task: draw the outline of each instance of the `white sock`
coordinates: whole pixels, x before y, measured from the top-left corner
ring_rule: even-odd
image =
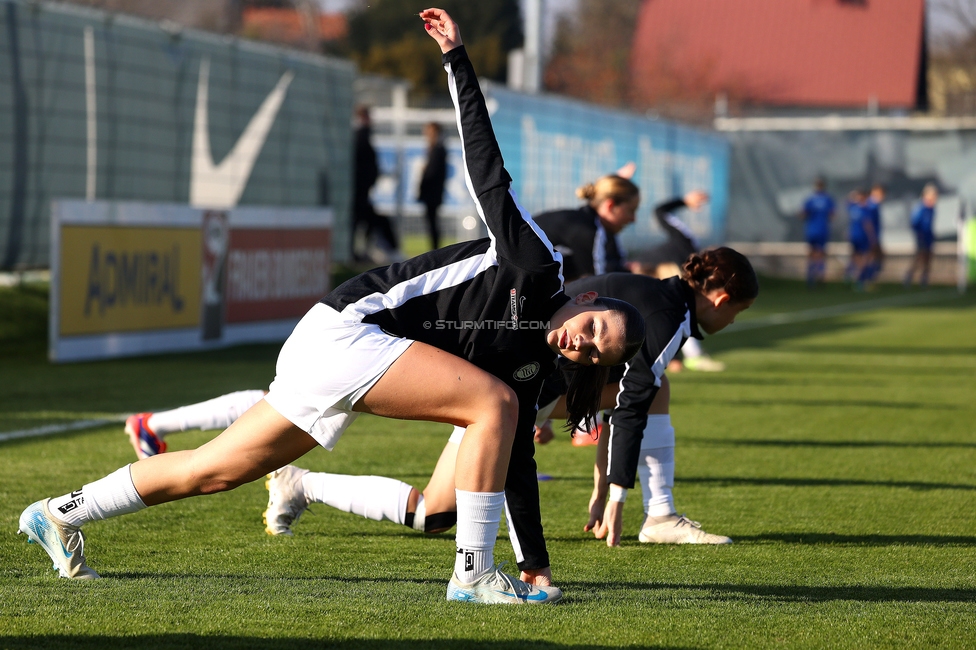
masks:
[[[695,358],[703,356],[704,352],[698,340],[692,337],[689,337],[681,349],[683,355],[687,358]]]
[[[302,481],[306,497],[311,502],[323,503],[345,512],[356,514],[375,521],[387,520],[399,524],[404,523],[407,504],[412,486],[391,478],[376,476],[359,476],[309,472],[303,476]]]
[[[462,583],[471,583],[484,572],[494,566],[493,551],[505,502],[505,492],[470,492],[456,489],[457,509],[458,518],[457,522],[456,539],[457,552],[455,566],[455,574]]]
[[[414,518],[412,524],[412,528],[420,532],[426,532],[425,527],[425,503],[423,494],[420,493],[414,515]]]
[[[143,502],[135,488],[131,477],[130,466],[128,465],[99,480],[85,485],[81,489],[62,496],[51,499],[48,506],[54,516],[67,524],[79,526],[90,521],[101,520],[137,511],[147,507]]]
[[[669,415],[649,415],[643,436],[638,465],[638,473],[642,490],[645,514],[652,517],[666,516],[675,512],[672,492],[674,481],[674,452],[675,438]]]
[[[195,429],[207,430],[226,429],[247,410],[264,397],[264,390],[248,390],[230,393],[202,402],[167,411],[153,413],[148,419],[147,423],[150,429],[158,435]]]

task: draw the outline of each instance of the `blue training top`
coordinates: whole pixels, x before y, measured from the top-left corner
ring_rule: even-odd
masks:
[[[849,217],[849,238],[852,243],[867,243],[868,237],[867,233],[864,227],[865,221],[869,218],[866,210],[866,206],[849,200],[847,204],[847,209]]]
[[[914,208],[911,215],[911,226],[914,231],[919,234],[926,234],[930,235],[933,233],[934,219],[934,207],[925,206],[923,202],[918,202]]]
[[[835,207],[833,198],[825,192],[818,191],[808,197],[803,206],[805,225],[805,232],[807,239],[826,238],[829,232],[829,221]]]
[[[880,240],[881,228],[881,224],[880,203],[869,199],[864,207],[864,209],[867,217],[871,222],[873,226],[876,240]]]

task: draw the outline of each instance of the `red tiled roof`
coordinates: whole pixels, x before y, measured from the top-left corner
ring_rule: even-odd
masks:
[[[683,92],[712,93],[722,92],[757,103],[782,106],[863,107],[874,98],[880,108],[914,108],[923,46],[924,0],[645,0],[639,14],[630,64],[636,97],[652,103],[666,94],[673,97]]]
[[[304,18],[296,10],[267,7],[249,7],[244,9],[243,16],[243,29],[245,33],[251,32],[261,37],[282,42],[297,42],[305,38]],[[346,35],[348,26],[344,14],[318,14],[319,37],[323,40],[335,40]]]

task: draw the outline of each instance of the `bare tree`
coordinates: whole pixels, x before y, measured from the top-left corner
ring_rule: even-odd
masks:
[[[640,0],[580,0],[576,12],[561,16],[557,24],[552,54],[544,72],[544,85],[547,90],[576,97],[601,104],[620,107],[631,105],[631,94],[629,84],[629,61],[637,15],[641,4]]]
[[[195,0],[188,2],[181,0],[67,0],[75,4],[85,5],[109,11],[130,14],[156,20],[169,20],[180,25],[223,33],[234,33],[240,28],[240,3],[233,0]]]
[[[931,58],[928,74],[929,95],[933,112],[952,115],[976,115],[976,0],[931,0],[929,20],[930,24],[929,39]]]

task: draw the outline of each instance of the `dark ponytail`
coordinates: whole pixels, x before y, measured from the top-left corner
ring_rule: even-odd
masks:
[[[758,280],[752,265],[744,255],[728,247],[719,247],[690,255],[683,265],[681,277],[697,292],[707,294],[716,289],[724,290],[729,296],[730,302],[737,303],[753,300],[758,296],[759,286]]]
[[[573,433],[578,429],[589,430],[595,422],[596,415],[601,409],[602,392],[608,380],[611,366],[568,364],[566,370],[570,378],[566,397],[567,421],[566,429]]]

